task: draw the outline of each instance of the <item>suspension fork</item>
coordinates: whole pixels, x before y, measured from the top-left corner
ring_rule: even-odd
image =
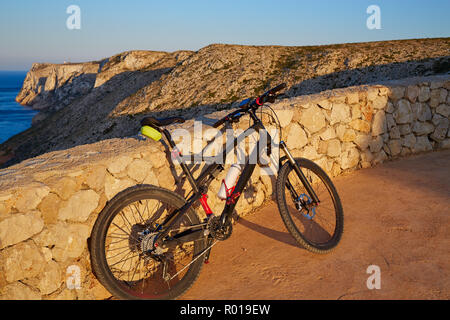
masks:
[[[293,167],[294,170],[301,181],[310,197],[316,205],[320,203],[320,201],[318,197],[314,191],[311,185],[306,177],[303,173],[300,168],[297,164],[294,158],[290,152],[285,142],[281,140],[280,145],[281,147],[285,153],[289,162]],[[292,188],[292,186],[288,180],[289,185],[291,185],[287,187]]]

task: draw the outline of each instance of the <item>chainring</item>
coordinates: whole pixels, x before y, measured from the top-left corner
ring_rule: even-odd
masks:
[[[207,228],[209,232],[211,237],[219,241],[223,241],[227,239],[231,236],[232,232],[232,225],[231,221],[227,221],[223,226],[220,221],[220,217],[215,216],[210,218],[207,224]]]

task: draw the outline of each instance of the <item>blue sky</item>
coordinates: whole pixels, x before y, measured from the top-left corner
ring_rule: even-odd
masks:
[[[211,43],[221,43],[255,45],[284,45],[293,46],[433,37],[450,37],[450,0],[320,0],[190,0],[129,0],[125,1],[105,0],[1,0],[0,5],[0,70],[28,70],[33,62],[52,62],[57,63],[96,60],[124,51],[140,49],[148,50],[174,51],[183,49],[197,50]],[[66,26],[67,15],[66,10],[69,5],[78,5],[81,10],[81,30],[69,30]],[[366,26],[366,21],[369,16],[366,12],[367,7],[374,4],[381,8],[381,30],[369,30]]]

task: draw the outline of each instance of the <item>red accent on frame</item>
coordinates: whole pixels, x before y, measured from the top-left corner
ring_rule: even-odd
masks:
[[[200,202],[207,216],[211,215],[213,213],[207,202],[207,200],[208,196],[206,194],[202,194],[202,197],[200,198]]]
[[[226,192],[226,196],[227,196],[226,202],[228,205],[232,203],[234,204],[236,202],[236,198],[240,196],[240,194],[239,192],[235,193],[234,194],[235,186],[232,187],[228,189],[227,185],[225,184],[225,180],[222,180],[223,185],[224,184]]]
[[[227,199],[227,203],[228,205],[232,203],[234,204],[236,201],[236,200],[240,195],[240,193],[238,192],[236,193],[234,193],[230,195]],[[234,188],[233,189],[234,191]]]
[[[264,104],[260,103],[260,99],[259,96],[256,100],[256,104],[260,106]]]

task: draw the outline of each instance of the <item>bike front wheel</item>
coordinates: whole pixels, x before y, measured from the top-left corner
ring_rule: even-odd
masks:
[[[286,227],[291,234],[300,245],[311,252],[320,253],[325,253],[329,252],[335,248],[341,239],[343,232],[343,208],[337,191],[331,180],[325,172],[316,164],[308,159],[300,158],[294,159],[303,173],[320,201],[318,205],[314,204],[304,185],[295,171],[293,166],[288,160],[280,169],[276,185],[276,197],[280,214]]]
[[[158,235],[159,227],[164,220],[175,211],[180,209],[186,202],[182,197],[168,190],[148,185],[141,185],[124,190],[113,198],[100,214],[93,228],[91,239],[91,262],[93,270],[97,278],[106,289],[116,297],[122,299],[175,299],[188,290],[197,278],[201,270],[204,260],[201,256],[206,248],[207,242],[206,238],[189,242],[184,242],[168,248],[156,250],[152,244]],[[191,208],[169,234],[171,236],[181,233],[201,223],[195,211]]]

